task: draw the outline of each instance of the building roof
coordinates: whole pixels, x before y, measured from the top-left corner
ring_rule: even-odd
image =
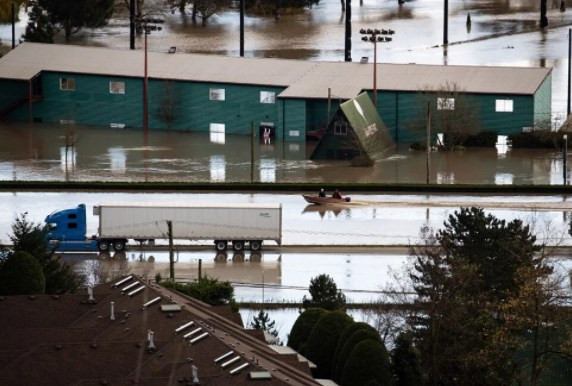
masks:
[[[372,63],[318,62],[265,58],[245,58],[198,54],[149,52],[148,73],[151,78],[188,81],[273,86],[286,88],[279,96],[283,98],[327,98],[330,88],[332,98],[345,100],[355,97],[363,90],[372,90],[373,68]],[[552,70],[547,68],[518,67],[454,66],[407,64],[377,64],[377,89],[382,90],[407,91],[416,92],[421,90],[442,88],[446,83],[456,83],[461,90],[470,93],[533,95]],[[142,50],[123,50],[95,47],[30,43],[24,43],[0,59],[0,78],[27,80],[44,71],[135,77],[143,77],[145,69]]]
[[[110,384],[117,385],[142,384],[147,385],[192,384],[192,366],[196,366],[201,384],[212,385],[318,385],[312,377],[307,363],[299,362],[297,358],[279,354],[269,348],[258,330],[244,330],[228,307],[211,307],[191,298],[133,279],[115,288],[107,284],[94,288],[95,303],[89,303],[87,295],[39,296],[18,296],[0,297],[2,324],[0,331],[0,384],[7,386],[32,384],[53,385],[71,384],[94,385]],[[180,305],[180,311],[162,311],[163,305]],[[148,349],[148,330],[153,331],[154,350]],[[110,302],[114,302],[114,320],[110,319],[111,311]],[[254,380],[254,376],[268,377],[270,373],[270,379]],[[156,302],[144,307],[145,303],[158,298]],[[128,294],[142,287],[138,293]],[[130,283],[135,285],[123,291]]]

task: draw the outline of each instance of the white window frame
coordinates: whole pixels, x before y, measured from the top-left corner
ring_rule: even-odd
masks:
[[[341,121],[338,121],[334,122],[334,135],[347,135],[348,130],[348,126],[347,122]]]
[[[125,94],[125,82],[115,81],[110,81],[109,84],[109,90],[110,94]]]
[[[210,135],[210,139],[211,143],[221,144],[225,144],[225,124],[223,123],[210,123],[209,129]]]
[[[514,101],[511,99],[497,99],[495,102],[495,111],[498,112],[514,112]]]
[[[225,89],[221,88],[210,88],[209,91],[209,100],[214,101],[225,101]]]
[[[443,110],[454,111],[455,109],[455,100],[454,98],[450,98],[438,97],[437,100],[437,110]]]
[[[276,93],[271,91],[260,91],[260,103],[265,104],[275,104],[276,97]]]
[[[76,87],[76,85],[75,78],[67,77],[61,77],[60,80],[60,90],[65,91],[75,91]]]

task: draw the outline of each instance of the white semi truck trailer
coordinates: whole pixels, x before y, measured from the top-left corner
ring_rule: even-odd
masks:
[[[260,250],[264,241],[274,241],[281,246],[282,220],[282,208],[280,204],[234,204],[170,203],[122,203],[103,203],[94,207],[93,215],[99,216],[98,235],[86,238],[86,211],[84,203],[75,208],[52,213],[45,220],[49,227],[48,239],[50,243],[58,245],[58,250],[65,251],[91,250],[108,251],[112,246],[115,251],[122,251],[129,240],[148,242],[169,237],[168,222],[172,223],[172,238],[182,240],[213,240],[217,250],[224,251],[230,244],[236,252],[248,247],[254,251]]]

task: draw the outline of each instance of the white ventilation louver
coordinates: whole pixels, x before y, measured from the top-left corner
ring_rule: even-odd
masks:
[[[231,359],[226,362],[224,362],[221,366],[223,369],[227,367],[233,363],[234,363],[240,360],[241,358],[241,357],[237,355],[237,356]]]
[[[131,297],[140,292],[144,290],[146,288],[144,285],[128,293],[128,296]]]
[[[179,333],[180,332],[193,325],[194,325],[194,322],[192,321],[187,323],[179,327],[175,330],[175,334]]]
[[[149,301],[144,304],[143,303],[143,308],[146,308],[155,303],[159,302],[161,299],[161,297],[159,296]]]
[[[199,332],[202,331],[202,328],[200,327],[184,335],[183,338],[186,339]]]
[[[220,356],[215,359],[214,360],[214,364],[216,364],[222,360],[229,357],[229,356],[233,354],[233,351],[230,351]]]
[[[111,286],[114,288],[119,286],[133,279],[132,275],[129,276],[121,280],[113,285]]]
[[[191,345],[199,341],[200,340],[205,338],[209,336],[209,333],[205,333],[201,335],[200,335],[195,338],[190,340],[189,342]]]
[[[138,284],[139,286],[139,281],[138,283],[137,281],[127,286],[122,289],[122,292],[125,292],[137,286]]]
[[[248,362],[241,365],[230,371],[230,375],[233,375],[238,373],[245,368],[249,366],[249,364]]]

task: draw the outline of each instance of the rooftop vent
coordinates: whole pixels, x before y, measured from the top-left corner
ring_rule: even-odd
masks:
[[[144,285],[128,293],[128,296],[131,297],[140,292],[144,290],[146,288]]]
[[[190,340],[189,342],[191,345],[199,341],[200,340],[205,338],[209,336],[209,333],[205,333],[201,335],[200,335],[195,338]]]
[[[171,303],[173,304],[165,304],[161,305],[161,311],[164,312],[179,312],[181,311],[181,307],[180,305],[176,303]]]
[[[161,297],[159,296],[149,301],[142,305],[144,309],[155,303],[160,301],[161,299]]]
[[[138,284],[139,286],[139,281],[138,283],[137,281],[127,286],[122,289],[122,292],[125,292],[137,286]]]
[[[133,279],[133,275],[132,277],[131,275],[121,280],[113,285],[111,286],[114,288],[119,286]],[[95,206],[94,209],[95,211]]]
[[[267,371],[255,371],[249,373],[249,379],[254,380],[267,380],[272,379],[271,373]]]
[[[230,375],[233,375],[238,373],[242,370],[250,365],[248,362],[241,365],[230,371]]]
[[[242,358],[238,355],[233,358],[229,360],[228,361],[221,364],[221,368],[223,368],[223,369],[240,360]]]
[[[220,356],[215,359],[214,360],[214,364],[216,364],[222,360],[229,357],[229,356],[233,354],[233,351],[230,351]]]
[[[184,335],[183,338],[186,339],[199,332],[202,331],[202,328],[200,327]]]
[[[172,54],[176,53],[177,48],[175,47],[177,46],[173,46],[169,48],[168,53]]]
[[[363,56],[360,61],[361,64],[367,64],[369,59],[369,57],[365,56]]]
[[[175,334],[179,333],[180,332],[193,325],[195,324],[193,323],[195,322],[191,321],[179,327],[175,330]]]

